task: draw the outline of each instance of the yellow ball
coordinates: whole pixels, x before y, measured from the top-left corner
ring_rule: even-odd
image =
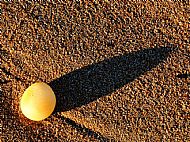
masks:
[[[39,121],[44,119],[50,116],[54,109],[56,104],[56,98],[54,93],[50,86],[45,83],[41,82],[37,83],[35,83],[28,87],[25,91],[21,99],[20,104],[21,110],[24,115],[28,118],[35,121]]]

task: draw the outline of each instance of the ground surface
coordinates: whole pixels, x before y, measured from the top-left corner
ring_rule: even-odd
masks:
[[[119,0],[116,2],[110,1],[80,2],[80,1],[61,3],[23,2],[18,3],[6,2],[0,2],[0,84],[1,88],[0,105],[0,136],[2,141],[98,141],[186,141],[190,141],[190,102],[189,98],[190,92],[190,59],[189,36],[189,20],[190,4],[186,2],[159,1],[139,2],[125,2]],[[37,81],[43,81],[49,84],[55,92],[57,97],[57,104],[55,112],[46,120],[39,122],[32,122],[24,117],[20,111],[19,104],[19,100],[23,92],[28,86]]]

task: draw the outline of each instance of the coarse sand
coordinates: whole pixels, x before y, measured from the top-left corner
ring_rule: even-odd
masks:
[[[90,2],[86,0],[75,0],[77,1],[57,2],[45,2],[45,1],[33,2],[29,1],[13,2],[0,1],[0,140],[4,142],[11,141],[45,141],[77,141],[102,141],[100,142],[113,141],[124,142],[131,141],[138,142],[148,141],[152,142],[163,141],[179,142],[178,141],[190,142],[190,71],[189,22],[190,3],[184,1],[176,2],[168,0],[152,1],[126,1],[122,0],[114,1],[113,0],[107,1],[102,0]],[[39,81],[46,82],[51,86],[55,93],[57,100],[56,108],[51,116],[44,120],[39,122],[31,121],[24,117],[20,110],[19,103],[21,97],[26,88],[31,84]]]

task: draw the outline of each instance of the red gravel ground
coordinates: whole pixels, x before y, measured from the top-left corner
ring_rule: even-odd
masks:
[[[0,2],[0,122],[0,137],[2,142],[13,141],[62,141],[118,141],[122,142],[131,141],[149,141],[153,142],[158,141],[190,141],[190,69],[189,26],[190,2],[175,2],[168,0],[156,2],[156,1],[139,2],[133,1],[125,2],[124,0],[110,1],[96,1],[92,2],[78,1],[57,3],[49,2]],[[47,83],[51,86],[55,93],[57,98],[57,104],[54,113],[48,118],[39,122],[34,122],[29,120],[22,115],[19,106],[19,101],[24,91],[28,86],[37,81],[42,81]]]

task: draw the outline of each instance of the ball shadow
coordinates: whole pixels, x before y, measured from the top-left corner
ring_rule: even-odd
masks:
[[[161,48],[146,49],[139,51],[119,56],[116,56],[91,65],[86,66],[80,69],[78,69],[50,82],[50,85],[54,91],[56,95],[57,101],[55,112],[60,112],[70,110],[74,108],[82,106],[94,101],[103,96],[108,95],[118,89],[137,78],[141,75],[155,67],[166,59],[168,55],[173,49],[165,47],[159,47]]]

